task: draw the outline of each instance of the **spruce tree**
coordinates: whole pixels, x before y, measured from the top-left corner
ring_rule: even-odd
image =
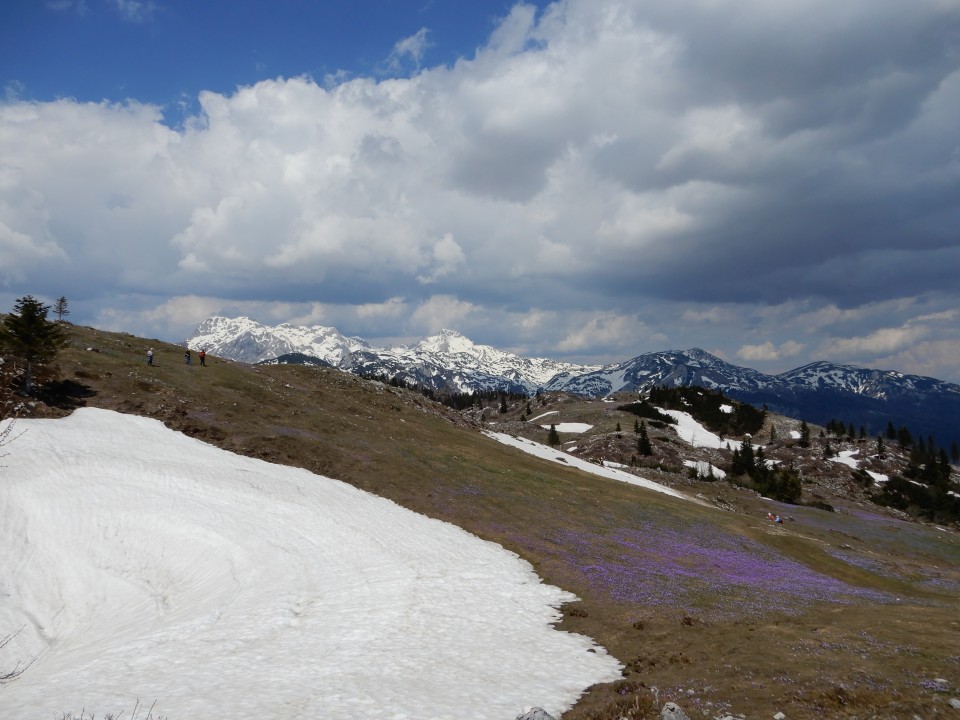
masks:
[[[55,302],[53,310],[57,315],[58,321],[62,321],[64,316],[69,315],[68,304],[67,297],[62,296]]]
[[[551,424],[548,436],[548,445],[553,446],[560,444],[560,438],[556,428],[555,424]]]
[[[898,431],[898,440],[900,447],[905,449],[913,445],[913,439],[912,434],[908,428],[904,426],[901,426]]]
[[[60,325],[46,320],[50,308],[32,296],[28,295],[17,300],[12,312],[5,317],[0,328],[0,345],[12,354],[25,362],[25,370],[22,393],[28,395],[32,392],[33,384],[34,366],[43,364],[53,360],[58,352],[68,341]]]
[[[646,424],[645,421],[640,423],[640,431],[638,441],[638,452],[644,456],[651,456],[653,453],[652,445],[647,434]]]

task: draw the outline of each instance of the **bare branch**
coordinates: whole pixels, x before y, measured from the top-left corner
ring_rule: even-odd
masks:
[[[16,665],[12,670],[6,671],[0,671],[0,684],[14,680],[26,671],[35,660],[34,659],[22,666],[22,661],[18,661]],[[24,625],[14,633],[9,634],[0,640],[0,648],[4,647],[16,637],[26,627]]]

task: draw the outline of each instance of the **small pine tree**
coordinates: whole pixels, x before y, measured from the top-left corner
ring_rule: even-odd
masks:
[[[0,345],[25,362],[26,367],[23,383],[23,393],[28,395],[32,392],[34,366],[51,361],[68,340],[60,326],[47,320],[49,306],[45,305],[32,296],[28,295],[18,299],[12,312],[6,316],[0,329]]]
[[[897,433],[892,421],[888,421],[888,424],[886,430],[886,436],[888,440],[893,440],[897,438]]]
[[[57,316],[58,321],[62,321],[64,316],[69,315],[68,304],[67,298],[65,296],[61,296],[55,303],[53,309]]]
[[[645,422],[641,422],[638,443],[638,452],[643,456],[651,456],[653,453],[652,445],[649,439]]]
[[[798,443],[800,447],[804,448],[808,448],[810,445],[810,429],[806,421],[802,421],[800,428],[800,437]]]
[[[901,448],[907,448],[913,446],[913,438],[909,429],[905,426],[901,426],[898,431],[898,441]]]
[[[876,454],[880,460],[885,458],[885,446],[882,434],[877,436]]]
[[[560,444],[560,438],[556,428],[555,424],[551,424],[548,436],[548,445],[553,446]]]

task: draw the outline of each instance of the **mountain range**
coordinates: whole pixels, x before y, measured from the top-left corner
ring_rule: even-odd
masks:
[[[729,397],[791,417],[822,425],[833,419],[864,428],[871,437],[885,431],[889,423],[907,428],[917,437],[933,436],[941,446],[960,441],[960,385],[932,378],[820,361],[773,376],[732,364],[698,348],[647,353],[618,363],[603,365],[582,365],[540,358],[528,358],[473,342],[456,331],[444,330],[410,347],[377,348],[358,337],[347,337],[332,327],[288,325],[267,326],[248,318],[211,317],[200,324],[186,346],[240,362],[310,364],[335,367],[358,375],[382,377],[441,392],[505,391],[532,394],[539,390],[597,397],[623,392],[637,393],[656,386],[697,386],[721,391]]]

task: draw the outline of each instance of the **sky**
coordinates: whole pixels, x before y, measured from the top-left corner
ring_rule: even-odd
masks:
[[[412,0],[234,2],[228,16],[214,3],[161,0],[10,0],[0,10],[0,309],[28,293],[48,302],[66,296],[72,322],[178,342],[208,315],[248,316],[266,324],[327,325],[381,347],[410,343],[449,327],[480,343],[528,356],[587,363],[622,361],[646,352],[699,347],[732,362],[775,374],[820,359],[960,381],[960,0],[562,0],[555,2]]]
[[[18,679],[1,687],[4,720],[29,720],[85,711],[84,717],[131,716],[139,699],[143,716],[155,700],[154,717],[299,718],[468,718],[507,720],[537,705],[558,718],[591,684],[621,678],[621,664],[588,637],[556,630],[560,604],[576,598],[570,593],[543,583],[527,562],[501,547],[333,479],[228,453],[166,428],[159,421],[84,407],[63,420],[18,420],[4,451],[0,497],[2,554],[0,558],[0,639],[24,627],[0,652],[0,670],[9,671],[18,660],[33,661]]]

